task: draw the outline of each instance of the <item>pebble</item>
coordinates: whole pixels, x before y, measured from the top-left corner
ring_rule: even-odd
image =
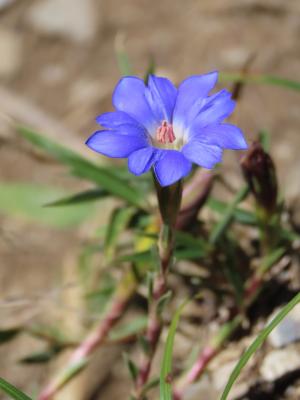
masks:
[[[0,0],[0,11],[13,3],[16,0]]]
[[[22,40],[21,35],[11,30],[5,29],[0,29],[0,60],[1,58],[0,67],[0,78],[9,78],[15,75],[15,74],[19,69],[21,65],[22,53]]]
[[[264,359],[260,368],[260,372],[265,381],[271,382],[279,378],[283,375],[296,369],[300,368],[300,354],[293,348],[288,348],[284,349],[275,350],[269,353]]]
[[[73,40],[73,41],[82,43],[92,40],[96,33],[98,28],[99,17],[94,5],[93,0],[41,0],[41,1],[34,3],[29,9],[26,16],[27,22],[38,31],[45,34],[55,36],[59,36]]]
[[[300,304],[296,305],[290,312],[276,328],[275,327],[269,336],[268,340],[271,345],[276,348],[280,348],[294,342],[300,340]],[[273,313],[269,319],[269,323],[277,314],[278,310],[274,313]]]
[[[217,398],[218,392],[214,389],[208,376],[204,375],[198,382],[192,384],[186,389],[184,397],[184,400],[214,399]]]

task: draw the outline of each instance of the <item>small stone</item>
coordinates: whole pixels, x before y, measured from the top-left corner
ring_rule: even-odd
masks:
[[[213,399],[217,398],[218,394],[218,392],[214,389],[208,376],[204,375],[199,382],[194,383],[189,386],[186,390],[184,397],[184,400],[190,400],[209,399]]]
[[[15,0],[0,0],[0,10],[1,10],[12,4]]]
[[[221,53],[222,60],[226,63],[226,65],[233,67],[239,67],[243,66],[248,59],[250,54],[248,49],[237,47],[235,48],[230,48],[223,51]]]
[[[95,36],[98,26],[98,13],[96,12],[94,4],[92,0],[43,0],[33,4],[29,9],[27,15],[27,22],[37,30],[45,34],[56,36],[56,35],[72,39],[77,42],[86,42],[91,40]]]
[[[275,348],[279,348],[300,340],[300,304],[299,304],[293,308],[293,309],[283,320],[271,333],[268,338],[269,343]],[[278,310],[272,314],[268,321],[270,321],[278,314]]]
[[[20,35],[12,30],[0,29],[0,78],[9,78],[15,75],[15,74],[19,69],[21,65],[22,51],[22,39]]]
[[[296,369],[300,368],[300,354],[293,348],[275,350],[268,354],[264,359],[260,368],[260,372],[264,380],[269,381],[273,381],[279,378],[283,375]]]

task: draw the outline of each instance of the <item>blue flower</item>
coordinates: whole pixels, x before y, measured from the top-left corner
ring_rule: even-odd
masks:
[[[182,82],[177,89],[172,82],[165,78],[150,75],[147,86],[140,78],[130,76],[122,78],[117,85],[113,94],[113,104],[116,111],[105,113],[97,117],[97,122],[105,129],[95,132],[85,143],[93,150],[109,157],[120,158],[128,158],[128,168],[134,175],[140,175],[148,171],[153,167],[156,176],[161,186],[170,185],[184,177],[190,172],[193,163],[208,169],[213,168],[215,164],[221,161],[223,149],[243,150],[248,147],[240,129],[234,125],[221,122],[233,112],[235,105],[228,90],[222,90],[214,94],[208,95],[217,82],[218,72],[212,72],[207,74],[189,77]]]

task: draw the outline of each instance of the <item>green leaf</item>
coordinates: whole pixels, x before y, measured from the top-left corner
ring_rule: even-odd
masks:
[[[130,262],[145,263],[156,264],[156,258],[154,252],[151,250],[145,250],[147,251],[138,252],[118,257],[112,262],[116,264],[123,262]],[[206,255],[206,251],[203,251],[202,247],[196,248],[189,248],[175,249],[174,254],[176,260],[197,259],[202,258]]]
[[[187,232],[180,231],[176,231],[175,233],[175,237],[176,245],[179,246],[185,246],[189,248],[193,248],[200,249],[204,252],[206,251],[208,246],[206,241],[201,238],[197,237],[194,236]]]
[[[119,33],[116,37],[115,42],[115,55],[116,57],[119,70],[122,76],[129,76],[134,74],[133,71],[125,46],[125,39],[123,34]]]
[[[201,258],[205,257],[207,253],[200,248],[186,248],[184,249],[176,249],[174,253],[176,260],[188,260],[188,259],[192,260]]]
[[[147,250],[145,251],[137,252],[130,254],[124,255],[119,257],[115,260],[113,262],[117,264],[121,262],[128,262],[147,263],[151,263],[155,262],[154,256],[152,251],[151,250]]]
[[[259,133],[259,141],[261,144],[265,152],[269,152],[270,148],[270,136],[268,132],[263,130],[262,129]]]
[[[101,167],[86,159],[77,153],[59,144],[44,136],[24,127],[18,127],[17,130],[26,140],[43,150],[62,163],[70,167],[71,167],[71,172],[76,176],[90,181],[97,184],[101,188],[113,195],[126,201],[130,204],[134,205],[140,208],[145,208],[145,206],[142,193],[137,189],[130,186],[128,182],[120,178],[115,170],[109,167]]]
[[[286,252],[286,248],[282,247],[278,247],[271,252],[262,259],[260,266],[257,271],[258,275],[262,275],[266,273],[273,265],[281,259]]]
[[[0,185],[0,212],[16,217],[21,217],[31,222],[31,221],[58,228],[64,228],[74,226],[81,223],[92,214],[93,208],[85,205],[76,205],[54,209],[52,209],[43,207],[43,205],[55,198],[61,197],[64,192],[60,189],[26,183],[6,183],[2,182]]]
[[[225,81],[233,82],[254,83],[259,84],[263,84],[279,86],[284,88],[293,90],[300,91],[300,82],[292,80],[271,75],[269,75],[257,74],[259,75],[240,73],[220,73],[219,78],[220,82],[227,82]]]
[[[287,315],[300,301],[300,293],[298,293],[290,302],[283,307],[283,308],[276,316],[260,333],[253,342],[244,353],[235,367],[230,376],[222,395],[220,400],[226,400],[231,389],[234,383],[247,363],[251,357],[256,351],[264,342],[272,331]]]
[[[45,204],[45,207],[51,207],[62,206],[79,204],[94,201],[102,198],[107,196],[109,194],[105,191],[100,189],[91,189],[93,190],[89,190],[74,194],[70,196],[64,197],[58,200],[56,200],[50,203]]]
[[[153,56],[151,56],[149,61],[147,69],[145,74],[144,79],[145,84],[149,83],[148,82],[149,75],[151,75],[155,74],[156,64],[155,66],[155,61]]]
[[[107,259],[111,259],[115,252],[119,235],[125,230],[127,226],[135,211],[135,208],[117,208],[112,214],[110,220],[108,224],[104,242],[104,249]]]
[[[129,322],[120,326],[118,326],[113,329],[112,330],[109,335],[109,339],[113,340],[114,341],[120,341],[130,336],[132,336],[141,333],[141,331],[145,330],[147,326],[147,322],[148,318],[145,316],[140,316],[134,319],[133,319]]]
[[[41,364],[46,363],[52,360],[63,348],[63,346],[59,347],[55,346],[47,350],[40,352],[36,352],[28,355],[19,360],[20,363],[25,364]]]
[[[18,389],[2,378],[0,378],[0,389],[13,399],[18,400],[32,400],[32,399]]]
[[[245,210],[241,208],[236,208],[233,213],[233,217],[236,222],[247,225],[252,225],[252,226],[257,224],[257,219],[254,213],[251,212],[247,210]],[[228,203],[222,201],[212,197],[210,197],[207,202],[206,204],[210,207],[210,209],[220,214],[224,214],[224,213],[227,209],[229,207]]]
[[[232,203],[229,204],[224,213],[223,217],[220,222],[216,224],[216,225],[213,229],[210,236],[209,241],[211,244],[215,244],[223,234],[228,227],[232,221],[234,214],[235,211],[239,203],[245,199],[249,192],[249,188],[248,186],[244,186],[237,194],[234,199]]]
[[[180,316],[184,308],[188,301],[188,300],[181,304],[180,306],[176,311],[171,323],[168,334],[165,346],[164,351],[161,370],[160,375],[160,400],[172,400],[172,393],[171,384],[169,380],[172,369],[172,358],[173,350],[175,335],[177,328]]]
[[[235,297],[236,297],[236,301],[239,306],[242,305],[243,300],[244,286],[243,278],[237,267],[237,256],[236,258],[237,251],[236,246],[237,248],[237,244],[230,236],[232,235],[227,235],[227,237],[223,245],[222,245],[225,256],[223,261],[220,261],[220,265],[223,269],[225,275],[228,281],[231,285],[234,291]]]
[[[133,381],[135,381],[137,377],[139,372],[138,368],[134,362],[130,359],[128,354],[127,353],[123,353],[123,357],[124,361],[126,364],[131,377]]]
[[[157,307],[156,311],[158,315],[161,315],[164,310],[164,309],[166,306],[170,301],[172,295],[172,291],[170,290],[168,290],[165,294],[160,297],[157,304]]]
[[[12,339],[21,332],[21,329],[19,328],[11,328],[13,329],[1,330],[0,331],[0,344],[4,343],[11,340]]]
[[[156,387],[159,385],[160,381],[158,377],[155,377],[151,379],[143,386],[143,388],[141,392],[141,396],[145,396],[147,393],[147,392]]]

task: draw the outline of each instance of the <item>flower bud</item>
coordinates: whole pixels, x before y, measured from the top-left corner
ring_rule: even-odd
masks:
[[[269,154],[265,152],[262,146],[259,142],[253,142],[245,155],[241,160],[241,166],[245,177],[253,194],[254,195],[259,206],[265,210],[268,215],[272,214],[275,210],[277,202],[277,196],[278,190],[275,167],[273,162]]]

